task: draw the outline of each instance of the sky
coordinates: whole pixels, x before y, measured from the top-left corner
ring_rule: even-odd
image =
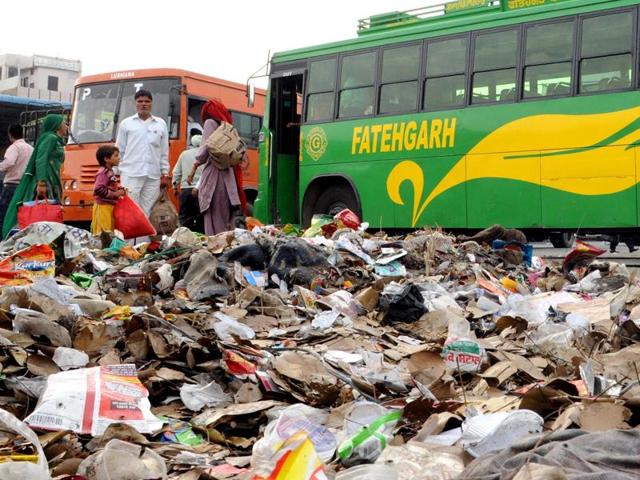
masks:
[[[80,60],[83,75],[155,67],[179,68],[244,83],[248,77],[266,63],[270,53],[356,37],[358,19],[385,12],[418,8],[441,3],[446,0],[296,0],[109,0],[102,2],[87,0],[67,0],[57,1],[32,0],[13,4],[15,22],[5,18],[0,29],[0,53],[37,54]]]

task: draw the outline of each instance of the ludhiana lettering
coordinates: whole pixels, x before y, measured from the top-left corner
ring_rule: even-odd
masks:
[[[351,155],[357,155],[376,153],[397,152],[432,149],[453,148],[455,144],[456,124],[456,117],[450,118],[381,124],[353,127]]]

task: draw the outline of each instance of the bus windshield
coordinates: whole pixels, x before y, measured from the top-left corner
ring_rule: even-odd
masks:
[[[165,120],[170,131],[170,138],[178,137],[180,82],[178,78],[166,78],[164,79],[142,79],[123,82],[113,82],[79,86],[76,88],[75,99],[72,115],[71,138],[71,143],[75,142],[81,144],[86,143],[109,142],[115,140],[116,133],[115,122],[135,114],[135,102],[133,97],[136,91],[143,89],[149,90],[153,96],[153,114]]]
[[[74,105],[72,115],[71,142],[86,143],[111,141],[115,135],[114,120],[119,94],[120,82],[81,86],[76,88]]]

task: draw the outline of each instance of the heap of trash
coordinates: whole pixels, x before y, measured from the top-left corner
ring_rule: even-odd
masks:
[[[522,237],[484,242],[452,236],[437,230],[420,230],[398,237],[368,230],[353,213],[345,210],[335,217],[317,216],[306,231],[291,225],[269,226],[248,218],[247,227],[209,237],[183,229],[136,246],[116,236],[92,237],[87,231],[56,223],[34,223],[0,245],[0,478],[117,480],[150,479],[340,480],[516,479],[637,478],[640,461],[640,281],[622,264],[598,260],[603,251],[581,242],[560,263],[542,261]]]

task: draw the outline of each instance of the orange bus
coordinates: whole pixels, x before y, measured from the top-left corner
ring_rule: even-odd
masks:
[[[99,167],[95,155],[97,148],[102,144],[115,142],[118,122],[135,113],[134,93],[142,87],[153,94],[153,114],[165,119],[169,132],[169,162],[172,170],[181,152],[189,145],[191,130],[196,129],[202,130],[200,118],[201,107],[208,99],[219,98],[233,114],[234,124],[247,144],[249,160],[243,167],[244,186],[248,201],[252,204],[257,195],[258,179],[258,137],[261,126],[265,100],[265,90],[257,90],[255,106],[247,107],[245,85],[179,69],[143,69],[108,73],[81,77],[76,82],[71,118],[70,134],[65,150],[65,159],[62,172],[64,216],[66,222],[87,222],[91,220],[94,180]]]

